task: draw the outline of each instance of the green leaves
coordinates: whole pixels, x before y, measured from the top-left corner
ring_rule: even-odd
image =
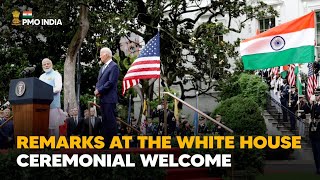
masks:
[[[264,82],[263,82],[261,78],[252,74],[249,74],[243,73],[239,75],[232,75],[231,77],[224,81],[220,81],[219,84],[219,89],[221,92],[219,93],[220,99],[221,100],[225,100],[232,97],[237,96],[245,97],[249,97],[257,103],[260,107],[264,107],[266,104],[266,100],[265,93],[268,89],[268,85]]]
[[[211,116],[218,114],[222,115],[222,121],[225,125],[233,130],[235,135],[237,136],[235,141],[236,147],[239,147],[239,140],[238,136],[247,136],[266,135],[267,128],[262,115],[261,108],[266,102],[266,98],[265,93],[267,86],[260,78],[254,75],[245,74],[231,76],[222,86],[221,93],[222,101],[214,111]],[[264,161],[264,150],[252,149],[241,149],[237,148],[233,150],[233,156],[234,168],[237,170],[244,170],[246,174],[250,173],[255,174],[259,171],[263,171]]]

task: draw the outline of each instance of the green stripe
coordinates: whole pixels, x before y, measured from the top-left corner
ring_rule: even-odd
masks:
[[[23,15],[22,19],[23,18],[30,18],[28,19],[32,18],[32,15]]]
[[[314,60],[314,46],[300,46],[302,47],[288,49],[283,51],[277,52],[248,55],[242,56],[242,60],[244,65],[244,69],[247,70],[264,69],[273,67],[280,66],[297,63],[306,63],[313,62]]]

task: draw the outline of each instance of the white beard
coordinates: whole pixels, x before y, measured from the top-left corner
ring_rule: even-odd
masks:
[[[43,69],[44,72],[47,73],[51,71],[53,69],[51,68],[47,69]]]

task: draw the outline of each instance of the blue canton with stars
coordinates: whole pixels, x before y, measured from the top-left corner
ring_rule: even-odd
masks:
[[[308,63],[308,77],[309,77],[313,76],[314,72],[313,71],[313,64],[312,63]]]
[[[159,32],[151,39],[150,39],[142,50],[138,57],[138,58],[147,57],[160,56],[160,36]]]

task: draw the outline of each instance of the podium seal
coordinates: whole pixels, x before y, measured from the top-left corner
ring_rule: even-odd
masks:
[[[19,81],[16,85],[15,89],[15,93],[18,97],[22,96],[25,92],[26,86],[25,88],[25,83],[23,81]]]

